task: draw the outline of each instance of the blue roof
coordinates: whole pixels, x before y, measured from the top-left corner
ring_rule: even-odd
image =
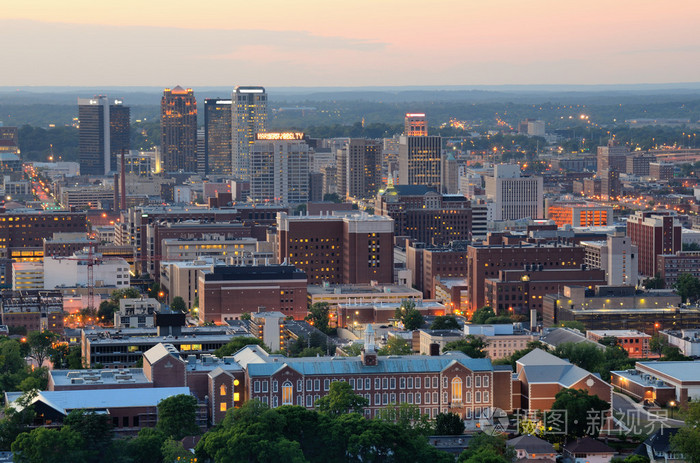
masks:
[[[263,377],[272,375],[286,365],[304,375],[351,375],[405,373],[436,373],[440,372],[455,362],[460,364],[473,371],[494,371],[490,359],[473,359],[461,353],[451,353],[440,356],[399,356],[379,357],[376,366],[365,366],[359,357],[315,357],[304,359],[289,359],[282,361],[252,364],[248,364],[248,375]]]

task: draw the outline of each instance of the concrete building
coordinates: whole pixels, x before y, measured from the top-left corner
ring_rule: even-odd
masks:
[[[254,142],[250,145],[248,155],[250,170],[248,174],[250,181],[250,199],[254,202],[269,202],[287,205],[304,203],[309,200],[309,145],[304,141],[302,133],[273,133],[267,132],[257,134]]]
[[[542,120],[529,120],[527,123],[527,132],[528,136],[532,136],[545,137],[545,122]]]
[[[265,344],[273,352],[279,351],[285,347],[282,341],[283,336],[282,333],[286,315],[278,311],[264,311],[251,314],[250,327],[251,334],[256,337],[262,340]]]
[[[237,320],[245,313],[256,313],[261,311],[278,311],[297,320],[303,319],[307,314],[307,275],[300,269],[290,265],[272,266],[217,266],[200,271],[198,282],[199,318],[202,323],[211,321],[219,323],[228,320]]]
[[[12,289],[16,291],[27,290],[33,290],[44,289],[44,267],[42,263],[38,262],[16,262],[12,264]]]
[[[421,185],[394,185],[388,187],[377,195],[375,201],[375,214],[392,218],[394,222],[394,236],[407,236],[414,240],[433,245],[446,245],[453,241],[469,241],[472,237],[472,204],[462,195],[444,195],[439,193],[433,188]]]
[[[250,151],[258,133],[267,132],[267,95],[263,87],[253,87],[237,86],[234,90],[232,96],[232,113],[231,117],[232,137],[232,164],[233,174],[237,179],[246,180],[250,179]]]
[[[182,238],[170,239],[163,239],[161,245],[162,259],[169,261],[192,261],[207,257],[225,259],[228,257],[233,257],[242,256],[247,253],[251,253],[256,251],[258,242],[255,238],[249,237],[226,239],[226,236],[216,235],[193,239]]]
[[[597,173],[599,177],[605,176],[606,172],[612,170],[619,172],[626,172],[627,159],[630,154],[630,149],[626,146],[619,146],[612,138],[606,146],[599,146],[597,149]]]
[[[413,136],[401,136],[399,140],[399,176],[398,183],[406,185],[423,185],[433,187],[438,191],[442,193],[442,169],[443,165],[442,148],[442,140],[440,136],[427,136],[427,129],[425,134]]]
[[[462,331],[456,330],[451,330],[447,329],[443,330],[421,329],[417,331],[419,339],[419,353],[422,355],[437,355],[436,353],[445,352],[445,344],[455,341],[460,341],[463,337]]]
[[[632,244],[631,238],[622,234],[615,234],[608,236],[606,241],[582,241],[581,244],[585,250],[585,254],[584,263],[591,268],[595,268],[604,270],[606,275],[607,284],[611,286],[620,286],[625,285],[636,286],[638,282],[638,262],[639,254],[638,247]]]
[[[77,253],[70,257],[48,257],[44,259],[44,289],[52,289],[62,287],[88,286],[89,262],[92,261],[93,285],[99,287],[105,286],[117,289],[130,287],[130,266],[123,258],[104,257],[99,254],[90,255],[82,253]]]
[[[161,305],[157,299],[151,298],[128,298],[119,300],[119,309],[114,315],[114,326],[116,329],[127,328],[152,328],[155,326],[154,321],[154,314],[160,311]]]
[[[278,214],[277,224],[279,261],[294,265],[306,273],[311,284],[320,284],[325,281],[331,284],[354,284],[375,281],[379,283],[393,283],[393,250],[394,224],[391,218],[354,212],[344,214],[337,211],[336,215],[300,216],[289,216],[285,213]]]
[[[674,164],[667,162],[650,162],[649,165],[649,177],[654,180],[665,181],[672,180],[674,176]]]
[[[421,292],[406,286],[387,284],[382,285],[376,284],[333,285],[329,284],[313,285],[307,287],[309,301],[309,305],[320,303],[327,303],[331,307],[335,307],[341,304],[362,303],[370,302],[375,303],[400,303],[405,300],[411,300],[418,302],[422,300],[422,296]]]
[[[668,399],[675,399],[680,405],[684,406],[690,401],[697,401],[700,397],[700,361],[650,361],[648,362],[636,362],[635,369],[642,382],[653,381],[657,387],[662,387],[661,392],[670,387],[674,394],[670,398],[664,394],[663,399],[658,401],[659,397],[646,397],[651,394],[651,387],[644,392],[644,398],[649,398],[657,401],[666,406]],[[611,372],[615,386],[625,382],[614,379],[619,378],[626,378],[620,371]],[[623,390],[630,391],[631,387],[623,385]],[[635,388],[636,395],[640,395],[639,388]]]
[[[373,199],[382,186],[381,163],[382,141],[375,140],[352,138],[341,149],[337,150],[336,173],[337,177],[336,188],[342,198]]]
[[[658,271],[657,260],[659,255],[668,254],[673,254],[681,250],[682,242],[681,226],[673,211],[639,211],[627,219],[627,233],[632,243],[638,247],[639,253],[638,266],[639,274],[648,277],[654,277]]]
[[[556,202],[548,207],[547,214],[547,218],[554,221],[559,228],[569,224],[573,227],[604,226],[612,224],[613,216],[613,208],[609,206],[600,206],[592,203],[570,202]]]
[[[501,164],[494,166],[493,176],[485,176],[485,189],[487,197],[493,201],[493,220],[498,221],[519,219],[528,217],[534,219],[540,219],[544,217],[543,191],[543,177],[531,176],[525,177],[521,175],[520,166],[516,164]]]
[[[213,259],[199,259],[191,262],[169,261],[161,262],[160,271],[160,279],[161,288],[164,292],[169,304],[173,302],[174,297],[181,297],[189,310],[193,309],[198,296],[198,287],[199,271],[210,269],[217,261]]]
[[[700,329],[683,329],[681,330],[665,330],[659,331],[660,336],[667,341],[670,346],[676,347],[679,349],[681,354],[687,357],[698,358],[700,357]]]
[[[537,340],[538,336],[519,327],[517,329],[513,324],[481,325],[465,324],[464,329],[464,335],[469,336],[475,336],[482,339],[486,345],[484,350],[486,357],[494,360],[507,358],[517,351],[525,349],[529,343]]]

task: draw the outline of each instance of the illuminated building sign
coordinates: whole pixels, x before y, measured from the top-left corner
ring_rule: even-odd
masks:
[[[406,117],[425,117],[425,113],[408,113],[407,112]]]
[[[283,132],[281,133],[262,133],[256,134],[256,139],[259,140],[301,140],[304,138],[304,134],[301,132]]]

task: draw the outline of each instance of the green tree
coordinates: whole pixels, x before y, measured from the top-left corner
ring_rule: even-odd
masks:
[[[30,432],[20,434],[11,446],[14,461],[18,463],[62,463],[66,462],[81,463],[87,462],[84,447],[84,442],[80,434],[69,426],[64,426],[59,430],[49,429],[41,427],[35,429]]]
[[[140,298],[143,296],[138,289],[129,287],[131,288],[124,288],[113,291],[110,297],[110,300],[118,305],[120,299],[129,299]]]
[[[670,437],[671,447],[677,452],[681,453],[689,463],[700,463],[700,402],[690,402],[688,405],[687,416],[685,420],[685,426],[679,428],[676,434]]]
[[[387,341],[386,345],[378,350],[378,355],[409,355],[413,353],[411,343],[407,340],[399,336],[391,336]]]
[[[325,193],[323,197],[323,201],[328,202],[338,203],[342,203],[343,202],[339,195],[336,193]]]
[[[185,449],[182,442],[169,438],[162,443],[161,450],[163,461],[167,463],[196,463],[196,457],[190,452]]]
[[[163,461],[162,448],[166,438],[163,433],[153,428],[142,428],[139,432],[137,436],[124,442],[124,452],[131,462],[136,463],[159,463]]]
[[[16,402],[16,406],[5,406],[2,420],[0,420],[0,450],[7,451],[11,450],[11,445],[20,434],[29,431],[29,427],[33,424],[35,413],[32,401],[38,393],[38,389],[27,392],[18,398]]]
[[[405,329],[411,331],[421,328],[425,322],[421,313],[415,308],[415,304],[413,300],[406,299],[402,301],[401,305],[395,310],[395,318],[398,322],[403,324]]]
[[[378,418],[396,424],[402,428],[407,429],[412,429],[417,431],[424,436],[428,436],[434,433],[434,428],[430,419],[429,415],[421,413],[419,406],[413,404],[403,403],[398,404],[392,404],[382,408],[379,413]]]
[[[643,286],[647,289],[664,289],[665,285],[665,280],[661,278],[660,273],[657,273],[653,278],[649,278],[643,281]]]
[[[573,320],[568,320],[570,321],[564,321],[560,322],[558,326],[560,327],[564,327],[578,330],[579,331],[584,334],[586,333],[586,329],[584,324],[582,322]]]
[[[111,300],[101,301],[96,315],[104,322],[109,323],[113,323],[114,318],[114,314],[119,311],[119,304],[114,302]]]
[[[81,349],[79,345],[70,346],[64,342],[59,344],[55,344],[50,353],[50,361],[55,369],[78,369],[83,368],[82,364]]]
[[[470,441],[468,448],[461,453],[458,459],[458,463],[509,463],[513,461],[515,457],[514,450],[506,445],[506,440],[505,436],[499,435],[491,435],[483,432],[475,435]]]
[[[250,313],[246,312],[244,312],[239,319],[244,320],[250,321],[252,317]]]
[[[352,388],[347,382],[341,381],[331,383],[328,394],[318,399],[315,405],[321,412],[336,416],[345,413],[362,413],[364,408],[368,405],[368,400],[363,396],[354,393]]]
[[[257,338],[250,336],[235,336],[228,343],[214,351],[214,355],[220,358],[232,355],[243,348],[249,345],[256,345],[261,347],[265,350],[269,352],[269,348],[265,346],[263,341]]]
[[[309,323],[322,332],[326,334],[330,333],[329,322],[329,316],[330,308],[328,303],[323,302],[321,303],[314,303],[309,308],[309,313],[305,318]]]
[[[172,301],[170,305],[171,309],[174,311],[182,313],[186,313],[188,310],[185,302],[183,298],[179,296],[175,296]]]
[[[596,371],[599,366],[604,363],[605,357],[604,350],[598,347],[597,343],[587,342],[582,342],[578,343],[562,343],[554,350],[553,354],[560,358],[567,359],[572,363],[588,371]]]
[[[82,438],[85,461],[97,463],[102,461],[115,459],[115,451],[112,447],[113,432],[111,419],[108,415],[102,414],[98,414],[93,411],[77,410],[73,410],[66,417],[63,424],[79,434]]]
[[[476,310],[472,315],[471,320],[470,320],[472,324],[487,324],[487,320],[496,316],[495,312],[491,308],[490,306],[485,306]]]
[[[436,435],[460,435],[464,433],[465,427],[464,422],[459,415],[449,412],[447,413],[439,413],[436,418],[435,425],[435,431]]]
[[[565,411],[564,416],[566,423],[566,433],[568,437],[580,437],[590,435],[595,438],[600,430],[590,426],[591,421],[589,418],[592,412],[601,416],[610,409],[610,404],[596,395],[590,395],[586,390],[568,389],[562,389],[555,396],[555,400],[551,408],[552,412],[545,412],[552,415],[551,419],[546,417],[545,422],[554,422],[558,419],[561,419],[561,411]]]
[[[484,351],[486,344],[482,338],[471,335],[469,335],[464,339],[463,339],[446,343],[443,348],[443,352],[454,351],[460,351],[472,358],[485,358],[486,354]]]
[[[44,360],[48,359],[53,348],[53,344],[57,341],[59,337],[57,334],[47,330],[42,331],[34,331],[29,333],[27,337],[27,341],[29,348],[29,356],[36,361],[38,366],[42,368]]]
[[[674,288],[681,297],[683,302],[688,302],[686,301],[694,302],[700,298],[700,279],[699,279],[691,274],[685,273],[679,276],[674,286]]]
[[[453,329],[460,329],[459,324],[455,316],[445,315],[447,316],[440,316],[436,317],[432,324],[431,323],[430,329],[434,330]]]
[[[195,397],[190,395],[180,394],[165,399],[158,403],[158,419],[156,427],[161,432],[167,437],[179,440],[189,435],[194,435],[199,433],[199,428],[196,423],[196,417],[198,405]]]

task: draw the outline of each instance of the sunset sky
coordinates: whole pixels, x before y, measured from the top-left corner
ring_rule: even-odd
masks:
[[[298,86],[546,84],[598,84],[700,82],[700,3],[696,0],[590,0],[583,2],[568,0],[352,0],[343,2],[336,0],[207,0],[193,1],[169,0],[4,0],[0,12],[0,39],[4,45],[0,86],[47,85],[111,86],[115,85],[194,86],[247,85]]]

